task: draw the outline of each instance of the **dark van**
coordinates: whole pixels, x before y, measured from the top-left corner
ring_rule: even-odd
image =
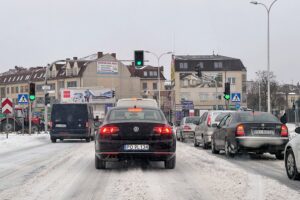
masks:
[[[53,104],[51,115],[51,130],[50,132],[51,140],[54,144],[57,139],[63,140],[64,139],[85,139],[87,143],[94,139],[95,131],[93,115],[93,109],[91,105],[85,104]]]

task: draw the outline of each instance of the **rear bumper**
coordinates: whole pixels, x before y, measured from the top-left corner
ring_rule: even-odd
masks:
[[[138,158],[151,160],[156,161],[163,160],[167,160],[175,156],[176,146],[176,139],[160,141],[146,141],[140,140],[134,141],[124,140],[120,141],[110,140],[106,140],[96,141],[95,146],[95,153],[98,158],[106,160],[112,160],[117,159],[115,160],[130,159],[136,159]],[[149,150],[145,151],[127,151],[123,149],[126,144],[149,144]]]
[[[288,143],[289,139],[287,138],[273,137],[275,138],[269,137],[250,137],[244,136],[242,137],[237,137],[237,145],[240,151],[241,150],[253,150],[271,152],[269,153],[275,152],[282,151],[285,149],[285,145]]]
[[[52,138],[65,139],[81,139],[86,138],[91,136],[88,130],[89,129],[81,129],[79,130],[73,129],[69,130],[52,130],[50,131],[50,135]]]
[[[185,139],[194,139],[195,132],[193,131],[183,131],[182,133],[182,137]]]

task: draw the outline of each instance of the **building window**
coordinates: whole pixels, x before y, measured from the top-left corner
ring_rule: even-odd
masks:
[[[71,82],[67,82],[67,88],[72,87],[77,87],[77,81],[69,81]]]
[[[6,97],[5,88],[3,88],[5,87],[1,88],[0,93],[1,91],[1,97]]]
[[[11,88],[7,87],[7,92],[5,93],[9,94],[10,93],[10,89]]]
[[[191,99],[190,93],[188,92],[183,92],[180,94],[181,100],[187,100]]]
[[[47,84],[50,86],[50,90],[55,90],[56,89],[55,84],[56,83]],[[75,87],[76,87],[76,86],[75,85]]]
[[[13,87],[11,87],[11,94],[14,94],[15,92],[15,88]]]
[[[29,86],[27,84],[25,87],[25,92],[29,92]]]
[[[158,75],[157,71],[155,71],[153,72],[155,77],[159,76]]]
[[[65,85],[64,81],[58,81],[58,88],[61,89],[59,88],[64,88],[65,87],[64,83]]]
[[[23,93],[24,91],[24,86],[20,86],[20,92]]]
[[[17,94],[18,92],[19,94],[19,87],[17,85],[15,89]]]
[[[209,99],[209,95],[210,97],[209,93],[199,93],[200,102],[201,101],[208,101]]]
[[[153,90],[157,90],[157,83],[153,83]]]
[[[144,71],[144,77],[147,77],[148,73],[147,75],[147,71]]]
[[[43,91],[42,86],[44,85],[40,84],[37,84],[36,87],[36,91],[38,92],[42,92]]]
[[[228,81],[231,85],[235,85],[236,81],[235,77],[230,77],[229,76]]]
[[[152,70],[151,72],[150,70],[149,75],[151,77],[154,75]]]
[[[146,90],[147,88],[147,83],[145,82],[142,84],[143,90]]]
[[[217,69],[221,69],[222,67],[222,62],[214,62],[214,68]]]
[[[201,70],[202,68],[203,70],[204,66],[203,62],[199,62],[197,65],[198,68],[199,66]]]
[[[180,69],[188,69],[188,63],[180,63]]]

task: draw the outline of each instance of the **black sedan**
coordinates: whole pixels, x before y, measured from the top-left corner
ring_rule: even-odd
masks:
[[[135,159],[145,159],[151,161],[164,161],[165,168],[170,169],[175,168],[176,158],[175,152],[176,148],[176,142],[175,135],[172,128],[168,123],[164,115],[160,109],[147,107],[140,108],[134,107],[115,107],[108,112],[102,124],[99,128],[99,131],[95,138],[95,167],[98,169],[106,169],[106,162],[111,161],[119,161]]]
[[[225,150],[226,156],[233,157],[236,153],[243,152],[253,152],[258,154],[262,154],[266,152],[273,154],[275,154],[277,159],[283,159],[284,157],[283,153],[285,146],[288,142],[288,130],[286,126],[279,121],[276,117],[269,113],[263,112],[254,112],[250,111],[244,112],[241,111],[228,114],[222,119],[214,132],[212,136],[212,153],[219,153],[220,150]]]

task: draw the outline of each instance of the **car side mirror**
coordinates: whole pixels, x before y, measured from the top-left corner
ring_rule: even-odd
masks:
[[[295,130],[296,133],[299,134],[300,134],[300,127],[297,127]]]
[[[168,122],[170,126],[173,126],[174,124],[172,122]]]
[[[218,124],[217,123],[213,123],[212,126],[214,128],[218,127]]]
[[[102,123],[98,121],[95,121],[94,124],[95,127],[100,127]]]
[[[219,130],[221,128],[220,124],[217,124],[216,128],[217,127]]]

